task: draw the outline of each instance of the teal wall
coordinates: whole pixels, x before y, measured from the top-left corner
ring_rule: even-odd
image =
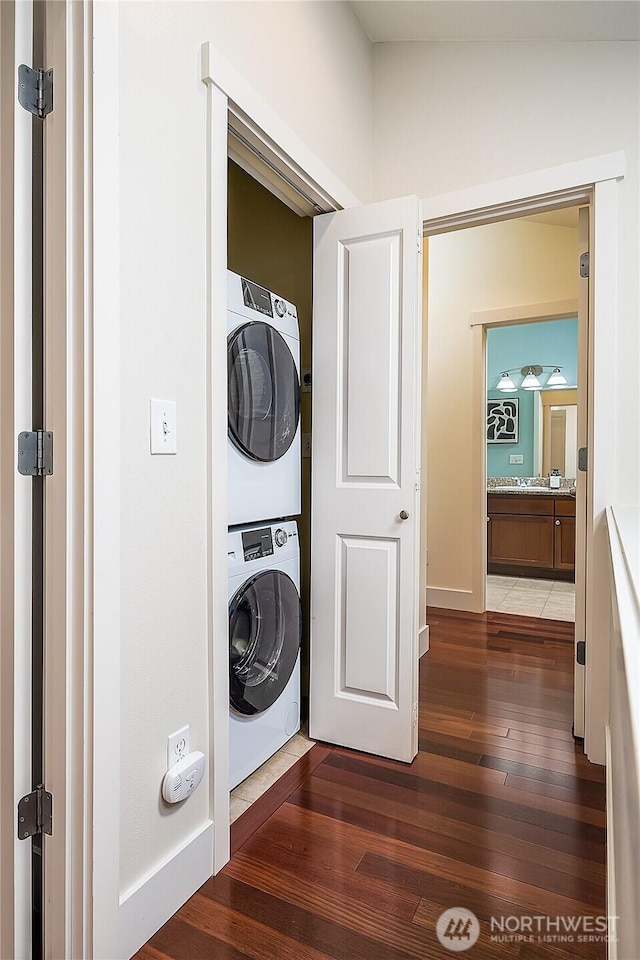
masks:
[[[515,325],[488,329],[487,334],[487,373],[488,399],[502,399],[518,397],[520,401],[519,420],[519,443],[487,444],[487,475],[491,477],[500,476],[533,476],[533,422],[534,396],[532,391],[520,390],[516,393],[505,394],[494,389],[503,370],[535,363],[545,366],[553,364],[563,367],[562,372],[570,386],[577,385],[577,339],[578,333],[577,318]],[[524,460],[522,465],[509,464],[510,454],[523,454]]]

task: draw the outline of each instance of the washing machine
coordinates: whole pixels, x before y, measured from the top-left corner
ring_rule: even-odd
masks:
[[[300,597],[300,554],[297,524],[290,520],[271,524],[238,527],[228,533],[229,651],[230,720],[229,724],[230,790],[246,778],[275,753],[300,729],[300,649],[302,625]]]
[[[296,306],[248,279],[228,271],[228,339],[227,343],[228,391],[228,526],[299,515],[301,509],[300,343]]]

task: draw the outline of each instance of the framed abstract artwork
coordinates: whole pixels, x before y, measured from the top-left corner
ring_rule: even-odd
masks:
[[[487,443],[518,443],[519,437],[519,398],[495,400],[487,400]]]

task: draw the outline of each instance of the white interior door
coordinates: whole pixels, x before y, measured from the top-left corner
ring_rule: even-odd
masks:
[[[411,761],[417,752],[418,640],[419,455],[421,323],[421,213],[418,198],[410,197],[323,215],[314,220],[313,412],[310,733],[313,738],[404,761]]]
[[[31,753],[31,620],[32,568],[31,545],[31,482],[17,473],[17,433],[31,427],[31,117],[17,103],[17,65],[32,62],[32,3],[0,3],[0,91],[2,130],[0,145],[1,216],[0,293],[0,665],[0,768],[3,774],[0,800],[0,883],[3,903],[0,913],[0,956],[26,960],[32,953],[31,841],[17,839],[17,805],[20,798],[32,790]]]

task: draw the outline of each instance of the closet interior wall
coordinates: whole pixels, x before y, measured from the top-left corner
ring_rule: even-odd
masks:
[[[312,218],[298,216],[233,161],[229,159],[228,194],[228,269],[254,281],[295,304],[297,308],[300,331],[301,369],[311,368],[312,281]],[[308,702],[310,553],[311,460],[302,456],[302,515],[298,518],[301,553],[301,595],[303,618],[303,633],[301,657],[302,709],[301,722],[306,723]],[[301,426],[303,434],[311,432],[311,392],[301,394]]]

